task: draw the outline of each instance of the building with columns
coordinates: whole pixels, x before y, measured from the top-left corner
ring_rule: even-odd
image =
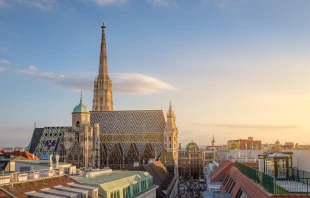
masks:
[[[185,150],[179,150],[178,163],[179,175],[183,177],[184,178],[192,178],[197,179],[202,176],[203,176],[203,154],[195,142],[191,141],[193,142],[188,143]]]
[[[113,110],[112,82],[108,74],[108,66],[106,44],[106,28],[103,23],[102,28],[101,48],[100,52],[99,71],[94,83],[93,103],[91,112],[84,104],[81,96],[79,104],[73,109],[71,126],[59,127],[61,126],[51,127],[35,128],[31,140],[28,150],[38,156],[43,155],[60,155],[60,161],[69,162],[80,167],[101,167],[108,166],[115,169],[123,169],[137,163],[142,164],[146,164],[149,162],[159,160],[166,165],[173,165],[177,175],[178,155],[178,132],[175,115],[173,111],[171,101],[166,119],[162,110]]]

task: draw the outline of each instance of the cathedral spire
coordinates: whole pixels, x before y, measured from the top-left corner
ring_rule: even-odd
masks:
[[[101,25],[102,31],[101,44],[100,55],[99,72],[98,76],[104,76],[104,77],[108,76],[108,63],[107,59],[106,42],[105,28],[106,28],[103,21],[102,27]]]
[[[212,146],[216,146],[215,145],[214,133],[213,136],[211,143],[212,143]]]
[[[113,111],[113,105],[112,86],[112,82],[108,75],[108,65],[106,47],[106,45],[105,26],[103,22],[101,29],[102,27],[102,33],[101,44],[100,55],[99,72],[97,77],[94,82],[94,90],[93,103],[92,110],[95,111]]]
[[[167,118],[175,118],[174,113],[172,107],[171,100],[169,106],[169,111],[167,113]]]

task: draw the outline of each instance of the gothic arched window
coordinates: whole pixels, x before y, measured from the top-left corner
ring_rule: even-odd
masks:
[[[80,122],[78,120],[76,123],[76,127],[80,127]]]

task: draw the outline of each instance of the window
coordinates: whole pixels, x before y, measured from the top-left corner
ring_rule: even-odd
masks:
[[[243,188],[240,188],[237,193],[235,197],[236,198],[250,198],[248,194],[245,192]]]
[[[171,144],[169,144],[169,148],[171,148]]]
[[[171,141],[171,137],[169,137],[169,141]]]
[[[80,122],[78,120],[76,123],[76,127],[80,127]]]
[[[79,141],[79,133],[75,133],[75,139],[78,143]]]
[[[225,185],[228,180],[230,176],[229,173],[224,180],[223,185],[224,187]]]

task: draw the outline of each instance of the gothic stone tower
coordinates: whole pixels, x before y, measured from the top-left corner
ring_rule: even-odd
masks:
[[[64,132],[63,140],[64,146],[64,161],[72,163],[78,167],[100,167],[100,157],[99,153],[100,145],[100,139],[99,124],[95,122],[94,127],[90,127],[90,113],[87,108],[82,102],[82,95],[79,103],[74,109],[72,113],[72,130]]]
[[[108,75],[108,65],[106,48],[106,44],[105,27],[103,22],[102,29],[101,47],[100,54],[99,73],[97,77],[94,82],[94,91],[93,102],[92,111],[113,111],[112,87],[112,82]]]
[[[170,101],[169,110],[167,113],[167,119],[165,131],[164,136],[165,134],[165,147],[166,151],[172,153],[175,166],[176,170],[178,170],[178,129],[176,125],[176,118],[174,113],[172,109],[172,105]]]

